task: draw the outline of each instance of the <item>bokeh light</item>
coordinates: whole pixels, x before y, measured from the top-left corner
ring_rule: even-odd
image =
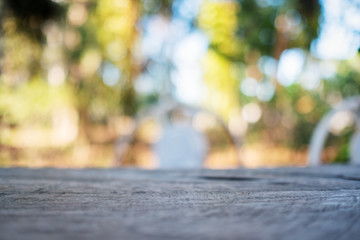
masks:
[[[167,1],[145,0],[105,0],[98,2],[91,0],[72,1],[68,0],[44,0],[52,3],[24,8],[1,2],[0,84],[0,166],[108,167],[121,165],[151,168],[162,167],[166,158],[183,163],[187,166],[218,168],[290,165],[304,165],[311,134],[316,124],[327,111],[348,97],[360,94],[360,33],[360,8],[357,1],[346,0],[294,1],[272,0],[179,0]],[[335,116],[329,130],[333,137],[325,145],[323,162],[344,162],[350,157],[345,150],[355,126],[353,117],[344,111]],[[139,124],[140,114],[155,111],[149,122]],[[176,114],[171,107],[180,105],[183,112]],[[126,160],[118,161],[120,155]]]

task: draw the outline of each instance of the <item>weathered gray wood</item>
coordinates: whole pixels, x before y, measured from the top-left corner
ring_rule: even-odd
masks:
[[[96,169],[74,170],[38,169],[0,169],[0,239],[162,239],[360,239],[360,167],[348,166],[323,166],[311,168],[303,168],[216,170],[165,170],[149,171],[130,169],[114,169],[104,170]]]

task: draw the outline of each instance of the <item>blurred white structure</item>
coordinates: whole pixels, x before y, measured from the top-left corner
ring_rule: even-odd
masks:
[[[338,116],[340,116],[339,113],[347,113],[351,115],[355,121],[356,129],[351,139],[350,146],[350,164],[360,164],[360,97],[356,96],[345,99],[339,104],[324,116],[320,122],[317,125],[313,133],[310,144],[310,148],[308,158],[308,165],[315,166],[321,164],[321,159],[322,153],[331,125],[337,126],[342,124],[338,121],[332,121]],[[344,120],[344,118],[340,119],[338,120]]]
[[[223,130],[228,137],[237,152],[239,142],[235,142],[235,138],[230,133],[227,127],[220,117],[213,113],[202,108],[190,106],[180,103],[170,97],[166,97],[157,104],[139,113],[136,119],[135,126],[127,136],[120,136],[115,145],[115,159],[117,163],[121,163],[126,152],[130,146],[137,132],[143,123],[149,120],[154,120],[160,128],[158,137],[152,144],[152,149],[159,158],[158,168],[199,168],[203,167],[204,161],[210,147],[206,136],[196,125],[196,117],[200,114],[205,114],[216,122]]]

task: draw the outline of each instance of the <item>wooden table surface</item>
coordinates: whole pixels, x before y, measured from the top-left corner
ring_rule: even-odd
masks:
[[[131,169],[87,169],[83,170],[65,169],[0,169],[0,239],[116,239],[282,239],[360,239],[360,167],[331,165],[311,168],[244,169],[228,170],[156,170],[150,171]]]

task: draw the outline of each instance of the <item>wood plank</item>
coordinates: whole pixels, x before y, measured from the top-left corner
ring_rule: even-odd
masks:
[[[348,166],[321,166],[323,167],[301,168],[215,170],[155,170],[151,171],[132,169],[86,169],[82,170],[68,169],[0,169],[0,239],[191,239],[359,239],[360,233],[360,167]]]

